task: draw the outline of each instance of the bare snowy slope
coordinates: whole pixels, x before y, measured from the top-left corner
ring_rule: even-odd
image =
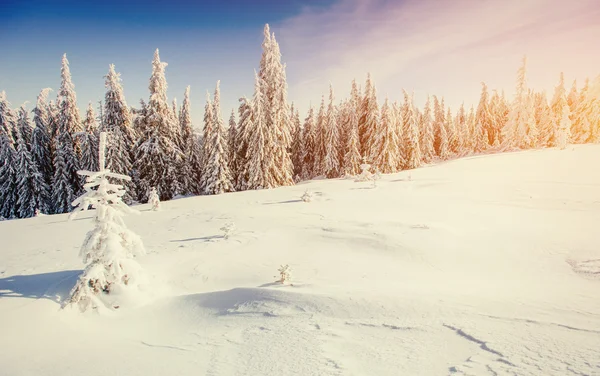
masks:
[[[142,237],[149,254],[140,260],[150,279],[139,297],[122,297],[122,307],[110,315],[84,314],[58,308],[83,267],[76,254],[92,222],[84,216],[68,223],[64,215],[0,222],[0,375],[347,375],[600,375],[600,146],[587,145],[563,150],[548,150],[469,158],[384,177],[375,187],[349,180],[314,181],[287,188],[183,199],[162,203],[162,212],[150,212],[147,205],[140,206],[141,215],[125,218],[130,228]],[[293,270],[293,287],[273,284],[279,265],[289,263]],[[220,227],[233,220],[237,229],[231,239],[222,239]],[[310,204],[298,199],[307,188],[316,194]]]

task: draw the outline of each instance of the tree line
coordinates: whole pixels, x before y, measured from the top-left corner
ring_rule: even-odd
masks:
[[[528,88],[526,77],[526,58],[518,72],[515,97],[510,101],[502,92],[491,90],[483,82],[479,104],[466,109],[464,104],[454,111],[444,104],[444,97],[428,96],[423,108],[415,106],[412,94],[403,90],[403,101],[378,100],[375,84],[369,74],[363,87],[353,80],[348,98],[337,100],[331,85],[328,98],[322,96],[318,108],[310,107],[303,121],[293,104],[288,104],[286,74],[277,40],[266,24],[264,31],[263,51],[255,81],[253,97],[240,97],[237,115],[233,109],[227,125],[222,116],[219,81],[212,97],[207,93],[202,133],[195,133],[190,114],[190,86],[186,88],[182,105],[167,100],[166,63],[160,60],[159,51],[155,51],[149,83],[149,99],[132,108],[125,100],[120,76],[112,63],[105,78],[106,92],[97,116],[91,103],[81,119],[66,54],[62,57],[61,84],[55,100],[48,100],[51,89],[43,89],[37,97],[32,120],[24,105],[13,110],[3,91],[0,96],[0,218],[25,218],[40,214],[66,213],[72,210],[71,202],[83,192],[84,181],[77,170],[98,171],[98,145],[100,132],[107,132],[106,168],[115,173],[130,176],[123,199],[126,203],[147,202],[150,190],[155,189],[163,202],[179,195],[219,194],[228,192],[279,187],[321,176],[332,178],[358,175],[363,162],[368,161],[376,172],[388,173],[417,168],[424,164],[473,154],[548,147],[565,148],[568,143],[600,143],[600,77],[578,89],[576,81],[567,92],[562,72],[551,99],[544,93]]]

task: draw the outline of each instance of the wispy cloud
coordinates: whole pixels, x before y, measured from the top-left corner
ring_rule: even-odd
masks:
[[[452,105],[456,105],[464,99],[476,101],[482,79],[494,87],[512,92],[515,73],[523,53],[528,55],[531,67],[530,81],[532,85],[548,88],[555,82],[560,71],[564,70],[568,76],[580,78],[600,73],[600,51],[596,47],[600,32],[600,4],[594,0],[341,0],[328,8],[313,9],[307,8],[299,15],[283,22],[275,27],[287,63],[291,97],[300,98],[302,103],[326,91],[329,81],[340,90],[347,91],[351,78],[356,77],[362,81],[367,72],[372,72],[381,96],[388,94],[393,98],[400,97],[402,87],[414,91],[423,98],[425,93],[445,95]]]

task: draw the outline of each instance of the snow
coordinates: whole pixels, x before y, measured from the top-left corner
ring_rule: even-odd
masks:
[[[351,179],[317,180],[291,187],[179,199],[161,203],[161,211],[153,212],[148,204],[138,206],[142,215],[127,217],[128,228],[141,236],[148,254],[138,260],[148,276],[145,294],[128,306],[104,314],[59,308],[84,268],[77,254],[87,231],[93,226],[88,211],[69,223],[66,214],[0,222],[0,374],[15,375],[406,375],[477,374],[559,375],[600,373],[600,190],[600,172],[596,167],[600,145],[582,145],[561,150],[553,149],[471,157],[381,177],[375,190],[369,182],[355,182]],[[280,265],[288,265],[294,271],[290,286],[276,282]],[[220,228],[235,221],[236,230],[226,241]],[[308,189],[315,194],[309,205],[298,199]]]

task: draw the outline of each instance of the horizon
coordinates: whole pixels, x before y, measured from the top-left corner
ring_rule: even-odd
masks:
[[[257,5],[235,0],[205,6],[178,1],[167,9],[156,9],[157,1],[146,2],[142,10],[133,1],[120,8],[121,14],[107,11],[113,1],[99,5],[65,1],[48,4],[36,0],[25,4],[7,3],[0,19],[0,40],[7,50],[0,58],[3,75],[0,86],[15,109],[27,101],[32,109],[39,91],[46,87],[53,88],[55,97],[60,81],[60,61],[63,53],[67,54],[81,114],[91,100],[97,113],[98,101],[104,98],[104,77],[111,63],[121,75],[126,100],[129,106],[137,107],[141,99],[147,101],[153,51],[158,47],[163,61],[169,64],[166,69],[169,102],[176,98],[181,106],[185,86],[191,85],[191,111],[194,127],[201,130],[206,91],[213,93],[217,80],[221,81],[222,115],[225,120],[234,108],[237,117],[238,98],[253,94],[253,72],[260,62],[263,25],[268,23],[280,44],[288,81],[288,104],[294,102],[304,120],[309,103],[317,107],[322,95],[328,96],[329,82],[333,85],[336,103],[349,95],[352,78],[361,86],[370,72],[381,104],[386,96],[392,100],[401,100],[403,88],[415,94],[415,104],[422,106],[427,94],[443,97],[454,113],[464,101],[466,108],[477,105],[483,81],[492,90],[504,91],[510,100],[523,54],[528,57],[528,80],[530,88],[547,91],[549,96],[564,71],[567,90],[576,79],[580,88],[585,78],[593,79],[599,72],[600,54],[587,46],[600,34],[600,26],[592,20],[600,16],[600,6],[591,0],[582,0],[569,4],[559,1],[532,0],[504,4],[502,13],[490,3],[462,0],[450,4],[437,1],[338,0],[334,1],[297,0],[288,2],[260,1]],[[48,43],[30,45],[43,34]],[[493,22],[480,22],[493,14]],[[48,28],[48,23],[66,26]],[[77,27],[78,35],[72,35],[72,27]]]

